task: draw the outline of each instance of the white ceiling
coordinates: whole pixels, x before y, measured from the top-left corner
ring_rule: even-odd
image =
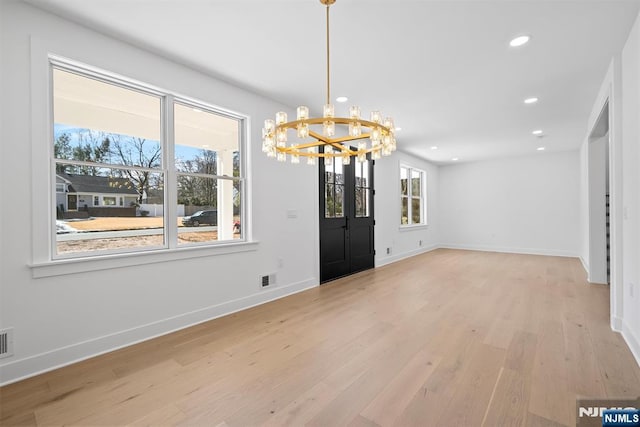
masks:
[[[350,102],[336,106],[345,115],[350,104],[360,105],[364,114],[375,108],[396,119],[399,149],[439,163],[450,163],[453,156],[465,161],[534,153],[540,145],[551,151],[578,149],[586,134],[587,118],[612,56],[619,52],[640,9],[640,0],[503,0],[499,1],[339,0],[331,7],[332,97],[347,95]],[[316,0],[25,0],[30,3],[171,58],[291,106],[290,116],[297,105],[307,105],[317,114],[325,100],[324,7]],[[509,40],[520,33],[532,35],[530,43],[520,48],[509,47]],[[533,95],[541,99],[536,105],[523,105],[523,100]],[[532,130],[543,129],[544,139],[531,135]]]

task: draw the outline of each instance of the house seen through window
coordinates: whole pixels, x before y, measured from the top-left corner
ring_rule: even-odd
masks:
[[[173,248],[188,245],[199,245],[243,239],[241,222],[244,178],[242,174],[240,151],[244,121],[240,118],[225,114],[203,104],[198,104],[134,84],[55,62],[52,66],[53,84],[53,158],[55,178],[54,212],[56,223],[54,257],[84,256],[92,254]],[[172,126],[167,126],[165,117],[172,119]],[[175,130],[172,134],[162,131],[167,128]],[[201,220],[205,213],[210,220]],[[173,114],[164,114],[169,108]]]

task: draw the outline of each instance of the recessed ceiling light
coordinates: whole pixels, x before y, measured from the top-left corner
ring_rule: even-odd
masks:
[[[541,130],[535,130],[531,133],[534,135],[542,135],[543,131]]]
[[[401,127],[397,127],[396,126],[395,131],[402,131],[402,128]]]
[[[527,104],[532,104],[538,102],[538,98],[536,97],[532,97],[524,100],[524,103]]]
[[[348,101],[348,97],[344,96],[340,96],[336,98],[336,101],[340,103],[343,103]]]
[[[439,148],[437,146],[433,146],[432,145],[431,150],[436,150]]]
[[[453,160],[451,161],[457,161],[460,159],[456,157],[455,157],[451,159]]]
[[[544,151],[545,149],[545,147],[539,147],[538,146],[537,151]]]
[[[516,37],[509,42],[510,46],[514,47],[518,47],[523,45],[530,41],[530,36],[525,35],[521,35],[521,36]]]

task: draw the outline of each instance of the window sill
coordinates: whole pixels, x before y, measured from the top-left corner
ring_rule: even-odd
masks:
[[[32,278],[41,278],[73,274],[77,273],[158,263],[162,263],[179,260],[222,255],[253,251],[257,250],[258,241],[244,242],[222,244],[213,246],[155,250],[133,253],[128,253],[105,255],[83,258],[65,259],[31,264]]]
[[[399,230],[404,232],[409,231],[414,231],[419,230],[428,229],[428,224],[419,224],[415,225],[400,225]]]

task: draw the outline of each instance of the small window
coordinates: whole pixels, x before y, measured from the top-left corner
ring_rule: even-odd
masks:
[[[116,204],[116,198],[114,197],[107,196],[103,197],[103,205],[106,206],[115,206]]]
[[[401,226],[420,225],[426,224],[426,210],[424,194],[424,190],[425,172],[408,166],[400,166],[400,173],[401,215]]]

